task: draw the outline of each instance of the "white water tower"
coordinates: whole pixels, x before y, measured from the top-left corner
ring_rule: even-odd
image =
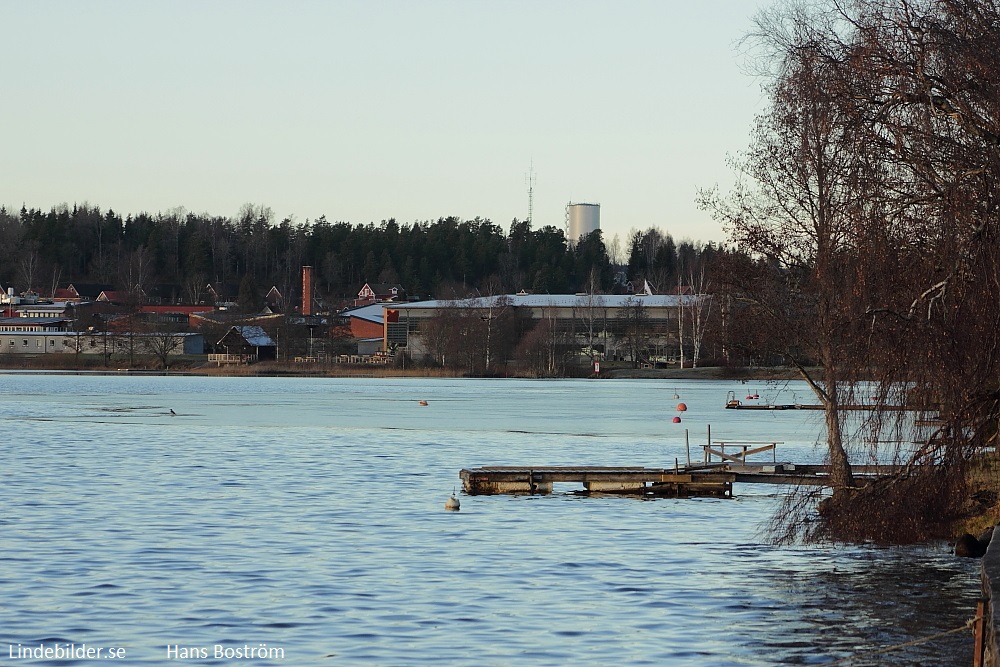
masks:
[[[574,246],[580,238],[600,229],[600,205],[595,203],[570,203],[566,206],[566,227],[567,239],[570,246]]]

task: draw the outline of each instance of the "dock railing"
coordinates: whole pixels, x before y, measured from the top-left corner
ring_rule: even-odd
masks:
[[[254,359],[254,355],[243,354],[213,353],[208,355],[209,357],[209,362],[215,362],[219,367],[223,364],[242,364],[247,363]]]
[[[776,462],[776,445],[784,442],[732,441],[716,441],[709,445],[702,445],[703,451],[703,463],[712,463],[712,457],[717,456],[721,462],[727,462],[739,464],[745,464],[748,456],[768,451],[772,451],[772,462]],[[728,446],[731,453],[725,453]]]

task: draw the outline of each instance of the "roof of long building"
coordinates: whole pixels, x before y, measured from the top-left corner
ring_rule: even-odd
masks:
[[[638,302],[647,307],[670,308],[688,304],[701,297],[686,295],[594,295],[526,294],[516,294],[455,300],[432,300],[416,302],[377,304],[388,309],[403,310],[408,309],[429,309],[453,307],[485,308],[498,305],[498,300],[505,300],[508,305],[520,307],[546,308],[544,307],[585,308],[598,307],[623,308],[632,303]]]
[[[383,308],[392,308],[394,304],[390,302],[381,302],[359,307],[346,309],[339,314],[343,316],[355,318],[379,324],[383,323]],[[413,302],[417,304],[423,302]]]
[[[266,347],[275,346],[275,342],[271,339],[262,327],[250,325],[243,325],[231,327],[235,330],[246,340],[249,345],[261,347]]]

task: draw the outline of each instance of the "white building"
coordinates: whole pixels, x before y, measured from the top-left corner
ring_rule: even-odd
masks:
[[[138,354],[154,354],[156,348],[169,350],[168,356],[193,355],[204,355],[204,336],[199,333],[175,333],[167,334],[147,333],[123,334],[96,332],[72,332],[0,331],[0,354],[27,355],[54,354],[81,354],[88,355],[119,354],[134,347]],[[164,336],[171,337],[164,341]]]

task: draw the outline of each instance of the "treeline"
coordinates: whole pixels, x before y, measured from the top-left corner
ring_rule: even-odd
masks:
[[[273,285],[288,298],[298,295],[302,265],[313,265],[317,294],[334,304],[354,296],[365,283],[400,284],[410,297],[445,298],[524,291],[535,293],[609,292],[627,280],[649,280],[664,292],[686,282],[681,267],[699,267],[716,249],[689,242],[677,244],[670,235],[654,228],[631,233],[624,253],[616,237],[610,249],[599,231],[570,246],[562,229],[546,226],[536,229],[529,221],[513,220],[507,232],[489,220],[448,218],[403,225],[392,219],[376,224],[329,222],[324,217],[298,225],[288,217],[277,222],[270,208],[247,204],[234,218],[192,213],[181,209],[155,213],[124,214],[85,204],[56,206],[48,210],[22,208],[17,214],[0,208],[0,242],[5,250],[0,269],[0,284],[47,295],[70,281],[111,284],[122,290],[153,292],[155,286],[172,285],[173,292],[162,297],[196,303],[206,284],[224,285],[260,296]]]

